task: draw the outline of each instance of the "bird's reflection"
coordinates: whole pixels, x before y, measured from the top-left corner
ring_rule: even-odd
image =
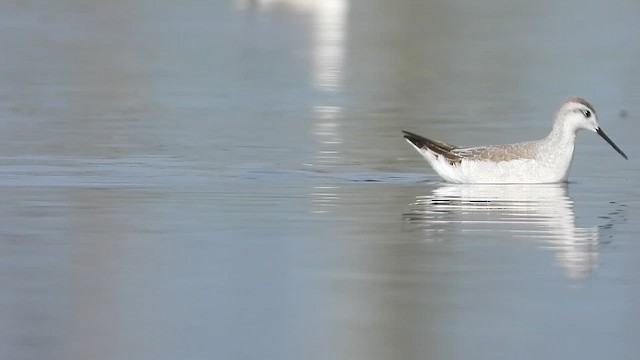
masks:
[[[569,278],[582,278],[588,276],[597,266],[599,243],[599,227],[580,228],[575,225],[574,202],[567,194],[567,184],[529,185],[444,185],[433,190],[432,194],[425,196],[419,196],[404,215],[406,221],[422,230],[426,240],[436,241],[451,237],[451,231],[476,232],[500,232],[509,234],[514,237],[534,239],[540,241],[542,248],[554,250],[558,264],[565,269]]]

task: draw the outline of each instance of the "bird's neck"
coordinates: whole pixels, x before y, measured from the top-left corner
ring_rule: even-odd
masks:
[[[556,122],[553,127],[551,131],[548,135],[544,140],[546,143],[553,145],[559,149],[564,147],[573,149],[575,143],[576,135],[576,129],[570,126],[566,123],[558,123]]]
[[[576,134],[575,130],[565,125],[556,123],[547,137],[542,140],[543,143],[542,150],[539,157],[539,161],[549,167],[561,172],[560,181],[565,181],[568,177],[574,154]]]
[[[564,181],[567,179],[571,165],[573,160],[576,134],[574,129],[569,128],[565,126],[556,126],[561,124],[555,124],[551,132],[541,142],[541,150],[538,157],[538,161],[542,164],[557,171],[561,172],[560,181]]]

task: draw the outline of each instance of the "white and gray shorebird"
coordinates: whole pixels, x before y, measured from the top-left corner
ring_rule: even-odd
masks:
[[[437,173],[446,181],[456,183],[555,183],[567,181],[574,154],[576,131],[583,129],[592,131],[603,137],[623,158],[628,158],[600,128],[594,108],[583,98],[573,97],[566,100],[556,113],[552,130],[545,139],[511,144],[482,146],[478,147],[459,147],[420,136],[403,130],[405,139],[420,153]]]

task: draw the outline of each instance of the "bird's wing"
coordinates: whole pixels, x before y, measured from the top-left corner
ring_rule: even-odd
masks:
[[[463,156],[459,155],[454,152],[457,148],[456,146],[442,142],[426,138],[411,132],[403,131],[405,139],[406,139],[418,149],[427,149],[439,155],[443,156],[452,163],[458,163],[462,160]]]
[[[493,162],[507,161],[519,159],[534,159],[536,150],[537,148],[533,142],[525,142],[521,143],[509,144],[466,148],[457,148],[452,150],[452,153],[464,159],[479,161],[495,161]]]
[[[509,144],[462,148],[442,142],[426,138],[411,132],[403,131],[405,138],[419,149],[427,149],[439,155],[444,156],[451,164],[459,163],[463,160],[484,161],[491,161],[496,162],[520,159],[535,159],[539,148],[537,141],[533,141]]]

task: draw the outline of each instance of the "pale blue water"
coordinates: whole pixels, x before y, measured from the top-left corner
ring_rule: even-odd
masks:
[[[447,359],[636,358],[640,352],[640,269],[637,117],[640,112],[640,75],[637,16],[640,5],[623,0],[599,4],[503,3],[462,1],[417,4],[382,1],[237,1],[229,2],[16,3],[4,6],[1,18],[0,107],[0,359]],[[444,184],[401,136],[402,128],[463,146],[518,141],[545,136],[556,107],[569,95],[585,96],[596,106],[603,129],[631,158],[627,162],[593,133],[580,133],[570,184],[535,186],[476,186]]]

